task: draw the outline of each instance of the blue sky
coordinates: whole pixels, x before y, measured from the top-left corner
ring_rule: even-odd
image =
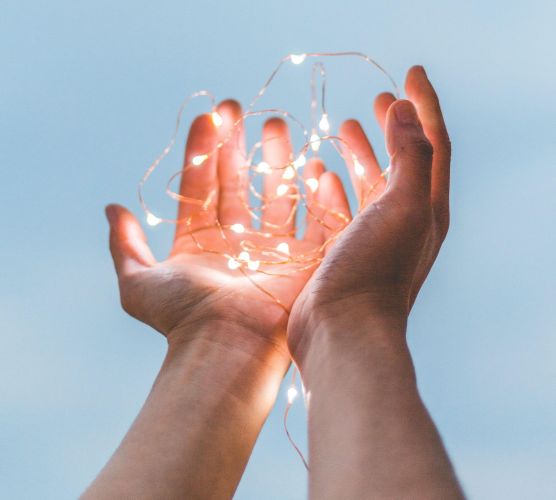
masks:
[[[220,98],[232,96],[247,102],[282,55],[292,52],[359,49],[383,63],[400,83],[411,64],[424,63],[440,94],[453,142],[452,228],[438,261],[415,306],[408,332],[422,395],[438,425],[465,488],[471,498],[551,498],[556,488],[556,322],[554,312],[556,269],[556,66],[554,62],[556,3],[545,1],[448,2],[444,1],[338,2],[204,2],[4,1],[0,18],[0,140],[2,237],[0,251],[0,498],[74,499],[107,460],[141,406],[164,356],[165,339],[122,313],[108,250],[103,205],[116,200],[139,213],[135,186],[144,169],[168,141],[178,105],[185,94],[209,87]],[[236,498],[300,499],[305,497],[305,473],[280,428],[286,393],[284,389],[257,445]],[[330,111],[337,121],[352,116],[361,119],[377,143],[380,139],[370,113],[373,94],[381,90],[381,79],[364,80],[358,68],[330,77],[336,97]],[[270,102],[285,101],[292,110],[307,106],[295,79],[280,81]],[[158,227],[147,234],[158,256],[165,255],[171,236],[170,228]],[[302,444],[305,427],[302,407],[292,413],[291,428]],[[161,195],[152,194],[155,206],[168,207]],[[383,146],[376,149],[384,160]]]

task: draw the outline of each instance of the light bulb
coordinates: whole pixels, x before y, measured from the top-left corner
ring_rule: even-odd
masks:
[[[257,165],[256,170],[256,172],[265,174],[269,174],[272,172],[272,168],[270,166],[267,162],[262,161]]]
[[[319,183],[318,179],[314,178],[308,178],[305,182],[306,184],[313,193],[318,189]]]
[[[310,138],[310,142],[312,150],[315,152],[317,152],[319,150],[321,143],[319,135],[315,133],[313,133]]]
[[[298,156],[298,157],[293,163],[294,167],[297,168],[303,167],[306,163],[306,158],[304,154],[303,153]]]
[[[250,261],[250,256],[248,252],[246,251],[242,251],[241,253],[240,251],[239,257],[238,255],[239,260],[247,262]]]
[[[248,261],[247,265],[250,270],[254,271],[258,270],[260,263],[257,259],[257,261],[249,260],[251,261]]]
[[[213,123],[216,127],[220,127],[222,125],[223,121],[222,117],[221,116],[217,111],[213,111],[211,115]]]
[[[234,232],[239,234],[245,232],[245,228],[243,224],[239,223],[235,223],[230,226],[230,229]]]
[[[233,258],[229,258],[227,264],[229,269],[232,270],[237,270],[240,266],[241,268],[241,263],[237,260]]]
[[[148,211],[146,218],[147,224],[151,225],[149,226],[154,226],[158,225],[161,221],[161,219],[149,212]]]
[[[361,163],[356,159],[354,161],[354,172],[357,176],[361,177],[365,175],[365,169]]]
[[[292,63],[297,65],[302,64],[306,57],[306,54],[302,53],[304,54],[292,54],[290,55],[290,59],[292,62]]]
[[[287,255],[291,254],[290,253],[290,251],[288,243],[284,242],[281,243],[276,246],[276,250]]]
[[[288,403],[291,404],[292,404],[296,397],[297,397],[298,393],[297,389],[295,387],[292,386],[288,389],[287,394]]]
[[[208,157],[207,153],[202,155],[198,155],[193,157],[191,163],[196,166],[198,166],[202,164]]]
[[[281,196],[285,195],[288,191],[289,189],[288,185],[284,184],[281,184],[277,187],[276,192],[277,196]]]
[[[288,180],[293,179],[295,176],[295,170],[292,166],[288,166],[284,171],[282,178]]]
[[[319,123],[319,128],[324,132],[328,132],[330,128],[330,126],[327,114],[325,113],[324,113]]]

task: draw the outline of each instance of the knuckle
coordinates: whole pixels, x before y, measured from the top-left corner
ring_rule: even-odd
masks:
[[[408,155],[417,159],[427,161],[431,161],[433,154],[433,145],[424,137],[422,138],[415,139],[406,147],[406,151]]]

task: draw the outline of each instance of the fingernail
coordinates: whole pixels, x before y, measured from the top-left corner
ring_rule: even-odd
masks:
[[[402,100],[397,103],[394,108],[395,117],[400,124],[407,125],[419,125],[419,120],[415,108],[412,103],[406,100]]]

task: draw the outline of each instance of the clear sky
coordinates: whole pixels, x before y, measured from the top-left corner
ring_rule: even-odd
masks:
[[[120,311],[115,278],[108,250],[103,205],[116,200],[138,213],[136,181],[168,140],[181,97],[200,88],[210,88],[220,97],[251,98],[280,57],[290,52],[360,50],[382,62],[400,83],[411,64],[424,63],[441,96],[454,147],[451,233],[411,315],[409,335],[422,395],[440,429],[466,491],[474,499],[553,498],[556,485],[556,332],[554,283],[556,279],[556,65],[554,61],[556,4],[549,1],[340,1],[220,2],[43,1],[3,0],[0,17],[0,209],[2,223],[0,281],[0,498],[71,499],[82,491],[109,457],[141,406],[164,356],[165,339]],[[236,497],[240,499],[303,499],[306,487],[305,470],[287,442],[280,424],[286,396],[284,388],[258,443]],[[348,116],[357,116],[380,142],[371,114],[372,95],[381,90],[382,79],[349,68],[330,80],[332,127]],[[273,96],[300,110],[308,103],[298,90],[306,84],[289,73]],[[158,256],[164,255],[170,240],[170,228],[158,227],[147,233]],[[306,425],[300,404],[292,414],[291,429],[302,443]],[[153,194],[154,206],[169,207],[160,195]],[[384,160],[383,145],[376,148]]]

